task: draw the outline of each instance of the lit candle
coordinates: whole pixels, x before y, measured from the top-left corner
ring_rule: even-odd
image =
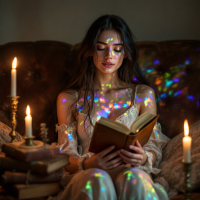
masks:
[[[191,145],[192,139],[189,135],[188,137],[189,131],[189,129],[187,120],[185,120],[184,123],[184,131],[185,137],[183,137],[183,159],[182,161],[186,163],[190,163],[191,161]]]
[[[30,108],[28,104],[26,111],[27,116],[25,118],[25,130],[26,136],[27,138],[31,138],[32,136],[32,118],[30,114]]]
[[[17,71],[16,73],[17,58],[15,57],[12,63],[11,78],[11,97],[16,97],[16,77]]]

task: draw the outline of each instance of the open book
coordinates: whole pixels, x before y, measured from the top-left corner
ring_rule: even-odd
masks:
[[[145,112],[136,119],[132,124],[130,129],[123,124],[118,122],[113,121],[109,119],[102,117],[101,117],[99,121],[96,122],[90,144],[89,151],[94,153],[98,153],[113,145],[115,145],[114,151],[121,149],[126,149],[124,150],[132,151],[129,149],[129,145],[134,145],[137,140],[139,141],[139,142],[142,146],[147,143],[152,132],[154,126],[159,116],[160,115],[154,115],[150,113],[146,112]]]

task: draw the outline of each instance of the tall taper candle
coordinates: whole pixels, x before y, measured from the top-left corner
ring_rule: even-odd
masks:
[[[12,63],[11,78],[11,97],[16,97],[16,84],[17,76],[16,78],[17,73],[16,68],[17,62],[17,58],[15,57]]]
[[[30,114],[30,108],[28,104],[26,111],[27,116],[25,118],[25,133],[27,138],[31,138],[32,136],[32,118]]]
[[[184,131],[185,137],[183,137],[183,159],[182,161],[186,163],[190,163],[191,161],[191,145],[192,139],[189,135],[188,137],[189,131],[189,129],[187,120],[185,120],[184,123]]]

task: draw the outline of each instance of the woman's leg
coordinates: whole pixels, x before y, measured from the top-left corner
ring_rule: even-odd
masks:
[[[57,196],[59,197],[55,199],[57,200],[117,200],[117,198],[115,188],[112,180],[108,173],[103,170],[94,168],[79,172],[73,176],[69,183],[67,185],[62,193]]]
[[[150,176],[145,172],[139,169],[135,168],[128,168],[123,171],[116,177],[115,182],[116,192],[119,200],[144,200],[148,199],[157,200],[168,200],[168,196],[164,189],[159,185],[154,184]]]

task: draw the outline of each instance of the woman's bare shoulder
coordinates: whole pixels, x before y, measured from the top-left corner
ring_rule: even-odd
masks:
[[[57,102],[61,101],[63,103],[71,104],[75,102],[76,102],[77,98],[77,91],[73,90],[65,90],[67,91],[63,91],[58,95],[57,100]]]
[[[137,87],[137,93],[150,93],[148,92],[153,93],[154,93],[154,92],[153,88],[147,85],[143,84],[138,84]]]

